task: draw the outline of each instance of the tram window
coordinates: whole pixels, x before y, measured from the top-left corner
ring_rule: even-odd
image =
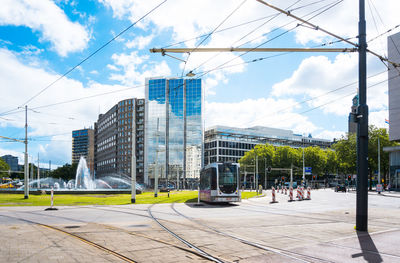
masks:
[[[211,168],[211,190],[216,190],[217,188],[217,177],[216,168],[212,167],[214,168]]]

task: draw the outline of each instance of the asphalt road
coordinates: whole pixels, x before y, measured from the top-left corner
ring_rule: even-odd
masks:
[[[400,262],[400,196],[369,195],[369,233],[354,231],[356,198],[355,192],[337,193],[330,189],[322,190],[312,191],[312,200],[288,202],[288,195],[277,193],[278,203],[271,204],[271,192],[267,192],[265,197],[253,198],[237,204],[223,205],[167,204],[145,205],[58,207],[58,211],[44,211],[44,207],[0,207],[0,244],[1,262],[156,262],[193,262],[204,261],[227,262]]]

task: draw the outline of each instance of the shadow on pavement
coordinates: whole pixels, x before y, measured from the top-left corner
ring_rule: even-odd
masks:
[[[383,262],[378,250],[368,232],[365,232],[357,231],[357,234],[360,245],[362,252],[360,253],[354,254],[353,253],[352,258],[362,257],[361,256],[368,262],[378,263]]]
[[[197,202],[197,198],[193,199],[190,199],[185,202],[186,205],[193,208],[216,208],[233,207],[237,206],[240,204],[230,203],[212,203],[200,202],[198,206]]]

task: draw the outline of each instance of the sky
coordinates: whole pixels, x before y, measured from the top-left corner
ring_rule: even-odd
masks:
[[[53,168],[71,162],[71,144],[72,130],[93,127],[98,115],[105,112],[120,100],[134,97],[144,98],[145,79],[151,76],[180,77],[191,71],[204,82],[204,120],[206,128],[216,125],[239,127],[265,126],[292,130],[296,133],[327,139],[339,138],[346,133],[352,99],[357,91],[358,69],[358,53],[336,53],[263,53],[259,52],[239,53],[205,53],[195,52],[165,55],[149,52],[150,48],[243,47],[281,47],[296,48],[319,47],[352,48],[352,46],[276,11],[255,0],[88,0],[84,1],[72,0],[3,0],[0,14],[0,135],[18,139],[24,139],[25,112],[23,108],[28,105],[28,131],[30,160],[37,162],[38,154],[43,167],[51,160]],[[358,0],[270,0],[272,4],[352,42],[357,43],[358,21]],[[387,55],[387,37],[398,31],[398,12],[400,5],[399,0],[366,0],[367,39],[369,49],[383,56]],[[369,123],[387,129],[388,107],[387,67],[376,56],[367,55]],[[19,157],[19,163],[23,162],[24,144],[0,139],[0,155],[11,154]]]

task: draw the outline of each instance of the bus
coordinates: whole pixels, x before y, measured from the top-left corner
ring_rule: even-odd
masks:
[[[211,163],[202,169],[200,175],[200,200],[206,202],[241,202],[241,194],[239,186],[239,164],[235,163]]]

